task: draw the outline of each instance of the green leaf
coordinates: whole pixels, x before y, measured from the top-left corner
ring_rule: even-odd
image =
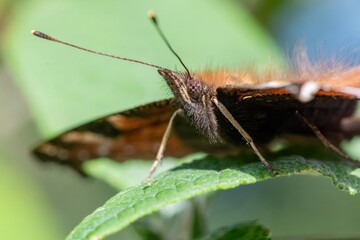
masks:
[[[270,232],[268,229],[261,225],[255,222],[250,222],[252,223],[246,223],[240,224],[233,226],[224,228],[217,231],[203,238],[200,239],[202,240],[241,240],[245,239],[250,240],[270,240]]]
[[[149,171],[153,161],[135,160],[125,162],[120,164],[112,160],[99,158],[101,159],[90,161],[85,163],[83,168],[87,175],[94,177],[103,181],[107,183],[119,191],[132,186],[137,185],[142,182]],[[155,177],[159,173],[170,169],[181,164],[181,162],[189,162],[195,159],[202,158],[205,154],[199,153],[195,153],[182,158],[181,160],[176,160],[169,158],[164,158],[160,166],[155,173]]]
[[[269,179],[274,177],[269,172],[259,161],[251,163],[245,163],[236,157],[224,159],[217,159],[209,156],[199,160],[185,164],[179,167],[161,174],[153,179],[149,182],[145,182],[135,187],[129,188],[116,195],[82,221],[71,233],[68,237],[68,240],[75,239],[102,238],[119,231],[138,219],[162,208],[169,204],[185,200],[195,196],[218,190],[223,190],[237,187],[241,185],[250,184]],[[341,189],[347,191],[351,194],[357,194],[360,190],[360,178],[357,173],[359,169],[354,166],[347,164],[345,161],[333,162],[313,160],[307,160],[299,156],[292,156],[272,161],[273,165],[281,174],[276,177],[285,176],[297,173],[318,174],[329,177],[336,186]]]

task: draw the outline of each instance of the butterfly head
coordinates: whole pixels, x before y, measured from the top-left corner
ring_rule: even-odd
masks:
[[[175,100],[179,107],[182,108],[185,113],[189,118],[193,124],[201,133],[206,135],[209,139],[215,141],[218,137],[216,134],[217,126],[215,114],[212,105],[213,105],[211,99],[215,94],[214,90],[211,88],[203,81],[186,73],[175,72],[167,69],[158,69],[159,74],[165,79],[171,90],[175,96]]]

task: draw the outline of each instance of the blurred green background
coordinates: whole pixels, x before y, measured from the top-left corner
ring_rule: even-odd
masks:
[[[281,63],[281,56],[289,54],[298,40],[302,40],[314,59],[320,56],[327,57],[336,55],[349,64],[355,65],[359,63],[358,50],[359,42],[360,2],[354,0],[343,2],[333,0],[301,1],[266,0],[262,1],[207,0],[191,1],[160,0],[106,1],[80,0],[76,1],[2,0],[0,4],[1,63],[0,68],[0,194],[0,239],[63,239],[80,220],[117,192],[96,179],[84,179],[69,169],[53,165],[42,165],[33,160],[28,151],[41,140],[55,135],[69,128],[105,114],[126,109],[141,104],[171,96],[168,90],[154,69],[92,55],[35,38],[29,32],[33,29],[40,30],[62,39],[85,47],[126,57],[130,57],[173,69],[182,68],[165,46],[145,14],[150,8],[157,12],[161,25],[169,40],[191,70],[210,68],[233,68]],[[336,189],[327,179],[311,176],[285,177],[216,194],[210,201],[206,215],[210,230],[228,224],[257,219],[272,230],[274,239],[295,236],[360,236],[360,197],[349,195]],[[135,239],[134,231],[130,228],[117,235],[126,239]],[[357,144],[345,146],[355,154]]]

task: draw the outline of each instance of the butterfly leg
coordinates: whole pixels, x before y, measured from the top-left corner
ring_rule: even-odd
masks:
[[[212,101],[227,119],[238,131],[245,140],[250,146],[261,161],[267,169],[276,175],[278,173],[272,166],[262,155],[255,144],[253,140],[247,132],[241,126],[231,114],[228,110],[218,99],[214,97]]]
[[[357,165],[360,164],[360,161],[355,160],[345,153],[340,149],[329,141],[321,132],[318,128],[314,125],[305,117],[297,111],[295,113],[297,117],[299,117],[310,129],[316,136],[319,140],[325,147],[330,149],[338,155],[343,158],[350,162],[357,164]]]
[[[160,146],[157,153],[156,157],[147,175],[146,179],[150,179],[163,158],[163,155],[166,148],[167,143],[171,133],[173,123],[175,118],[178,114],[182,112],[182,109],[177,109],[172,115],[170,119],[164,134],[161,141]]]

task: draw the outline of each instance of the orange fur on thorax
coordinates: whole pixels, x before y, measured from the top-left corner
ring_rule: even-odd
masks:
[[[246,87],[248,86],[253,87],[259,84],[265,83],[273,81],[287,83],[303,83],[309,81],[314,81],[319,83],[319,84],[337,88],[340,87],[351,87],[360,88],[360,67],[346,68],[340,68],[330,69],[320,65],[310,66],[309,63],[306,67],[302,66],[298,67],[295,69],[284,72],[282,72],[274,68],[263,71],[259,73],[253,70],[248,71],[244,70],[206,70],[194,73],[194,77],[205,82],[210,87],[214,89],[219,87],[230,86]],[[302,63],[302,65],[306,65],[306,63]]]

